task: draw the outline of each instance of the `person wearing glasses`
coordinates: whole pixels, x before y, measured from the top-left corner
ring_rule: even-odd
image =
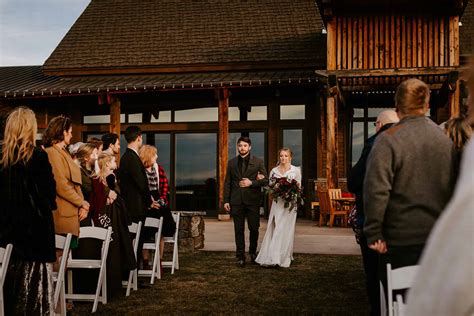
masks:
[[[356,220],[353,226],[356,233],[356,239],[360,246],[361,250],[366,278],[366,284],[369,301],[371,315],[377,315],[380,311],[378,275],[378,253],[368,247],[366,238],[362,230],[365,219],[363,204],[363,184],[366,170],[367,160],[375,141],[379,135],[399,121],[397,114],[394,110],[385,110],[380,113],[374,123],[376,130],[376,134],[368,138],[359,159],[349,174],[347,183],[349,191],[356,195]]]

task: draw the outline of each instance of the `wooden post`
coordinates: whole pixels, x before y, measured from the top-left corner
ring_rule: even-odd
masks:
[[[337,39],[336,34],[336,18],[331,19],[327,24],[327,69],[330,70],[335,70],[337,65],[336,58],[336,41]]]
[[[82,136],[82,114],[78,106],[75,106],[71,105],[70,111],[70,115],[71,117],[73,130],[72,131],[73,135],[72,139],[72,143],[74,143],[83,141]]]
[[[449,60],[450,66],[459,66],[459,16],[455,16],[450,18],[449,33]],[[449,113],[451,118],[459,116],[460,110],[460,95],[459,80],[457,80],[455,90],[450,93],[449,103]]]
[[[339,92],[337,85],[330,88],[327,100],[326,109],[326,169],[328,188],[338,188],[338,180],[337,159],[338,155],[337,150],[337,131],[338,109],[338,96]],[[337,83],[337,78],[335,78],[335,82]]]
[[[110,104],[110,133],[114,133],[120,136],[121,130],[121,123],[120,119],[121,113],[121,104],[120,99],[116,96],[110,96],[109,100]],[[116,160],[118,165],[120,161],[120,155],[116,155]],[[121,146],[126,146],[126,144],[121,144]]]
[[[230,216],[224,212],[223,206],[224,194],[224,186],[228,161],[228,149],[229,127],[229,90],[226,88],[216,90],[218,101],[218,146],[219,150],[218,157],[219,174],[218,185],[218,201],[219,209],[218,220],[229,220]]]

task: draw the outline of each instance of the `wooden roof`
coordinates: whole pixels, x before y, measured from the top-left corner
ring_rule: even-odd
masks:
[[[134,75],[108,75],[65,77],[43,75],[40,66],[18,66],[16,67],[0,67],[0,98],[14,98],[52,96],[80,95],[108,93],[142,93],[160,90],[181,89],[205,89],[221,87],[239,87],[298,84],[315,84],[319,79],[314,70],[308,69],[250,71],[224,72],[205,72]]]
[[[323,23],[316,4],[313,0],[289,0],[203,1],[183,0],[179,1],[161,0],[92,0],[89,5],[46,61],[43,67],[44,73],[57,75],[94,73],[95,74],[188,71],[198,71],[202,69],[222,70],[250,68],[286,68],[308,66],[318,69],[325,68],[326,51],[325,44],[326,38],[322,33]]]

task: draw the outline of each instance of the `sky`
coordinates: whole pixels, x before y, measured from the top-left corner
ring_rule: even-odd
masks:
[[[91,1],[89,0],[0,0],[0,66],[42,65],[53,51],[70,28]]]

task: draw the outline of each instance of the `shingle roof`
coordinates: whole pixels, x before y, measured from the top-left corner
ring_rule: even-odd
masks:
[[[326,50],[325,36],[321,32],[323,24],[314,0],[208,0],[204,1],[184,0],[93,0],[46,61],[43,70],[51,72],[66,69],[80,68],[85,69],[110,68],[114,69],[195,65],[242,65],[257,64],[261,66],[265,64],[305,64],[317,68],[325,68]]]
[[[474,54],[474,0],[470,0],[467,5],[463,14],[461,18],[462,26],[460,26],[460,55],[469,55]]]
[[[41,66],[17,66],[15,67],[0,67],[0,96],[4,98],[37,96],[46,95],[64,95],[93,94],[109,92],[144,92],[163,89],[171,89],[208,88],[224,86],[229,87],[311,83],[318,81],[318,77],[313,70],[276,70],[259,71],[184,73],[164,74],[130,75],[86,76],[69,77],[45,76],[41,70]]]

